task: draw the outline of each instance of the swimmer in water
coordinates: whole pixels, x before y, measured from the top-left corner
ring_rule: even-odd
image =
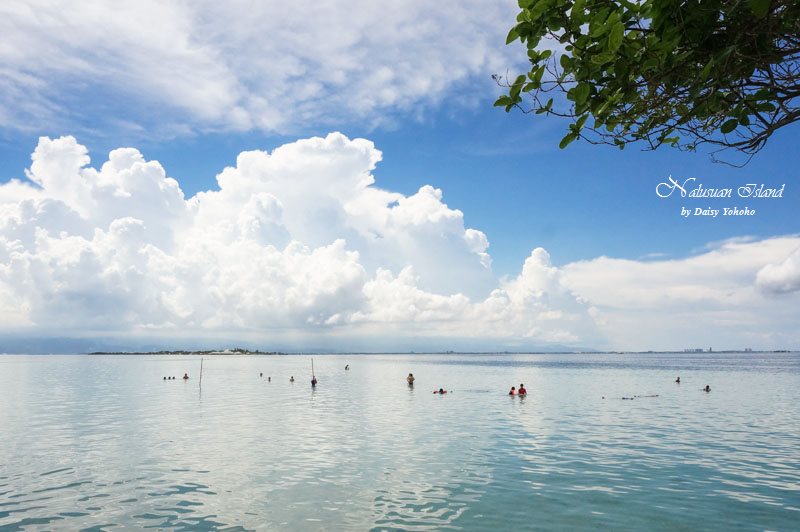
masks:
[[[680,384],[681,380],[680,382],[680,377],[677,377],[675,381],[675,383],[676,383]]]
[[[272,377],[268,376],[268,382],[271,382],[271,378]]]
[[[441,388],[437,391],[432,392],[435,394],[444,394],[449,393],[446,391],[442,388]]]
[[[704,389],[703,390],[703,391],[708,392],[712,391],[711,390],[709,385],[706,385]]]
[[[318,381],[317,380],[315,376],[312,376],[311,384],[313,388],[314,387],[315,387]]]
[[[415,379],[415,378],[413,375],[413,373],[409,373],[407,379],[406,379],[409,386],[413,386]]]
[[[290,377],[290,382],[294,382],[295,380],[293,376]]]
[[[527,393],[526,389],[524,388],[524,384],[521,383],[517,393],[518,393],[519,396],[525,396]]]
[[[509,395],[511,396],[516,395],[516,387],[512,386],[508,394]]]
[[[183,377],[184,380],[188,380],[189,378],[188,373],[185,373]]]
[[[349,370],[350,368],[349,369],[349,364],[345,366],[345,370]]]
[[[258,375],[261,377],[263,377],[263,372],[262,372]]]

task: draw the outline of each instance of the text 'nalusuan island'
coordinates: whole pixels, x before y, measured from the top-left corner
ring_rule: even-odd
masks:
[[[668,181],[659,183],[656,187],[656,194],[663,199],[672,196],[675,191],[679,191],[680,197],[699,198],[730,198],[734,197],[734,190],[738,198],[782,198],[785,187],[783,183],[780,188],[773,188],[763,184],[758,184],[752,183],[743,185],[736,188],[708,188],[703,186],[702,183],[695,183],[698,178],[689,178],[680,183],[671,176],[669,176]]]

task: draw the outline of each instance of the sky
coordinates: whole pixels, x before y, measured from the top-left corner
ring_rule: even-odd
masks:
[[[781,129],[749,164],[740,168],[713,162],[707,152],[621,150],[579,142],[557,149],[567,125],[556,118],[532,117],[491,107],[500,90],[490,75],[525,71],[525,49],[503,43],[516,14],[516,2],[479,0],[380,4],[372,2],[174,2],[75,3],[10,0],[0,8],[0,264],[0,352],[241,346],[298,351],[529,350],[795,349],[800,348],[800,229],[796,147],[800,138],[798,125]],[[732,188],[732,198],[658,197],[669,177],[684,187]],[[742,198],[737,193],[752,183],[783,190],[779,198]],[[755,213],[725,216],[724,208]]]

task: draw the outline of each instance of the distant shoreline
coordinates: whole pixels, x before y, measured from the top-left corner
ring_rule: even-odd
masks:
[[[263,351],[257,350],[253,351],[244,349],[224,349],[222,350],[173,350],[151,351],[101,351],[86,353],[89,355],[285,355],[288,353],[280,352]]]
[[[594,355],[613,354],[651,354],[655,355],[664,354],[710,355],[719,354],[768,354],[793,353],[798,351],[790,350],[733,350],[703,351],[678,351],[674,350],[658,351],[552,351],[545,352],[527,351],[392,351],[370,352],[323,351],[293,352],[267,351],[240,349],[222,349],[218,350],[172,350],[150,351],[101,351],[86,353],[90,355],[454,355],[515,355],[548,354],[554,355],[563,354],[569,355],[588,354]]]

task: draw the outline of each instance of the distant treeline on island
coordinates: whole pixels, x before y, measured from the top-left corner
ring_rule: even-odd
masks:
[[[98,351],[88,353],[91,355],[285,355],[286,353],[275,351],[267,351],[253,350],[237,348],[231,349],[199,350],[172,350],[150,351]]]

